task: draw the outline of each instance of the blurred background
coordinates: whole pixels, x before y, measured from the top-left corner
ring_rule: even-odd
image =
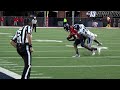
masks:
[[[77,23],[81,20],[83,24],[87,27],[107,27],[108,22],[110,22],[110,26],[108,27],[120,27],[120,11],[17,11],[19,12],[13,11],[0,11],[0,26],[23,26],[26,22],[27,24],[28,19],[33,19],[33,17],[37,17],[36,18],[38,22],[37,23],[37,27],[62,27],[63,25],[64,18],[66,18],[68,23],[72,25]],[[16,21],[16,25],[15,23]]]

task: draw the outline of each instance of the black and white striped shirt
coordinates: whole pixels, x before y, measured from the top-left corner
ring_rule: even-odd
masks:
[[[15,41],[17,42],[15,43],[19,43],[23,44],[28,43],[28,40],[26,36],[27,34],[31,34],[32,36],[32,27],[28,25],[24,26],[18,30],[17,30],[15,35],[13,36],[12,40]]]

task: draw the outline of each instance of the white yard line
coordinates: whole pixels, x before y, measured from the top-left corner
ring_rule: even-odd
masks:
[[[0,72],[5,73],[7,75],[16,79],[20,79],[21,77],[21,75],[15,73],[4,68],[0,67]]]
[[[64,41],[56,40],[41,40],[37,39],[39,40],[36,39],[31,41],[43,42],[62,42]]]
[[[2,61],[6,62],[8,60],[0,59],[1,62],[4,62]]]
[[[111,41],[111,40],[104,40],[105,43],[102,44],[120,44],[119,42],[116,42],[116,43],[109,43],[109,42],[105,42],[105,41]],[[39,42],[34,42],[34,44],[44,44],[44,42],[43,43],[39,43]],[[9,42],[8,43],[0,43],[0,45],[9,44]],[[3,37],[2,40],[0,40],[0,41],[4,41],[8,39],[3,40]],[[64,44],[69,44],[64,42]],[[49,42],[45,42],[45,43],[49,43]],[[50,44],[54,44],[54,43],[50,43]],[[117,40],[117,41],[119,41],[120,39]],[[65,40],[64,38],[63,40]],[[116,39],[115,39],[116,40]],[[59,44],[59,43],[58,43]]]
[[[14,62],[10,62],[4,59],[0,59],[0,65],[3,66],[7,66],[11,65],[9,66],[14,65],[19,65],[17,64],[12,63]]]
[[[20,69],[12,68],[14,69],[8,69],[11,70],[20,71]]]
[[[7,63],[11,63],[13,62],[9,62],[5,61],[7,62],[3,61],[1,62],[0,63],[4,64],[2,63],[9,64]]]
[[[0,35],[10,34],[12,33],[1,33],[0,31]]]
[[[78,58],[120,58],[120,56],[96,56],[98,57],[92,56],[85,57],[85,56],[82,57],[82,56]],[[74,58],[71,56],[67,57],[31,57],[34,58]],[[22,58],[20,57],[0,57],[1,58]],[[17,65],[16,63],[15,65]]]
[[[51,50],[47,51],[40,51],[42,50],[38,51],[35,50],[35,52],[73,52],[73,50],[61,50],[55,51]],[[107,50],[107,51],[107,52],[116,51],[120,52],[120,50],[109,50],[111,49]],[[16,53],[18,51],[0,51],[1,52],[15,52]],[[106,51],[106,50],[102,50],[102,51]],[[82,52],[81,50],[80,52]]]
[[[50,43],[50,42],[45,42],[44,40],[43,42],[42,41],[34,41],[35,43],[37,42],[37,43],[41,43],[42,42],[42,43]],[[0,41],[10,41],[7,39],[6,38],[2,38],[2,40],[0,40]],[[115,37],[114,39],[111,39],[115,41],[118,41],[119,42],[120,39],[116,39]],[[105,39],[103,40],[105,42],[105,45],[108,41],[111,41],[111,40],[107,40]],[[63,42],[66,41],[66,39],[63,39],[64,41],[62,41]],[[61,43],[61,41],[56,41]],[[10,38],[10,37],[9,37]],[[52,43],[52,42],[51,42]],[[109,44],[109,43],[108,44]],[[111,43],[110,44],[111,44]]]
[[[24,71],[21,70],[17,70],[13,72],[21,73]]]
[[[21,73],[24,71],[22,70],[16,70],[13,72]],[[36,73],[38,71],[31,71],[31,73]],[[23,66],[22,67],[23,69]],[[19,66],[19,68],[20,68],[20,67]]]
[[[119,67],[120,65],[73,65],[75,66],[69,65],[71,66],[33,66],[31,67],[40,68],[38,67],[43,68],[79,68],[84,67],[82,68],[87,67]],[[24,67],[22,66],[14,66],[17,67]]]
[[[0,66],[12,66],[17,65],[19,64],[0,64]]]
[[[31,73],[35,72],[36,73],[38,71],[33,71],[32,69]]]
[[[43,77],[30,77],[30,79],[43,79],[41,78],[46,79],[50,79],[54,77],[45,76],[41,76]]]
[[[39,46],[33,46],[36,47],[50,47],[54,48],[57,47],[55,48],[60,47],[64,47],[66,46],[60,46],[58,45],[59,46],[52,45],[54,46],[47,45],[49,46],[46,46],[42,45],[44,46],[41,45]],[[73,47],[73,45],[67,45],[66,47]],[[4,46],[6,45],[2,46],[3,47],[7,47],[7,48],[12,46],[8,45],[10,46]],[[120,47],[120,46],[116,46],[112,45],[114,46],[109,46],[112,47]],[[81,46],[77,46],[80,47],[81,47]],[[82,48],[83,48],[84,47],[82,47]]]
[[[99,46],[95,45],[92,45],[92,47],[94,47],[104,49],[108,49],[108,47]],[[75,47],[72,45],[66,45],[66,47]],[[78,48],[85,48],[80,46],[82,45],[78,45]]]
[[[43,75],[43,73],[39,73],[35,74],[29,74],[34,76],[39,75]]]

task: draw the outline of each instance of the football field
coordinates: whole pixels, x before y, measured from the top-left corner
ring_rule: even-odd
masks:
[[[100,55],[98,55],[97,51],[95,56],[90,55],[93,54],[89,51],[83,48],[79,48],[79,50],[81,57],[77,58],[73,58],[72,56],[76,54],[73,47],[67,47],[73,45],[73,41],[67,41],[66,36],[67,38],[68,32],[65,32],[63,28],[37,28],[37,32],[36,34],[33,30],[32,38],[33,36],[33,42],[32,40],[34,51],[32,54],[32,60],[31,75],[30,79],[120,79],[120,29],[110,28],[90,28],[90,30],[98,35],[97,39],[101,42],[103,43],[103,47],[107,47],[109,49],[102,49]],[[23,69],[24,64],[22,58],[17,54],[16,49],[12,46],[11,46],[9,42],[12,37],[15,33],[17,29],[18,28],[0,28],[0,67],[3,68],[1,72],[5,73],[5,69],[10,71],[15,73],[19,76],[21,76]],[[97,43],[93,43],[94,46]],[[6,72],[9,74],[9,72],[7,71]]]

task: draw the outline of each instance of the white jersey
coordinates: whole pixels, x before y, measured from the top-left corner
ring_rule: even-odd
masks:
[[[94,40],[97,35],[89,31],[83,24],[79,24],[79,28],[80,26],[78,33],[84,35],[86,37],[90,38]]]
[[[36,24],[37,22],[37,20],[36,19],[32,19],[32,24]]]
[[[78,33],[81,34],[85,35],[86,37],[86,30],[87,30],[85,26],[83,24],[79,24],[79,28]]]
[[[97,35],[93,33],[88,30],[87,31],[87,35],[86,33],[87,37],[88,37],[93,40],[97,37]]]

